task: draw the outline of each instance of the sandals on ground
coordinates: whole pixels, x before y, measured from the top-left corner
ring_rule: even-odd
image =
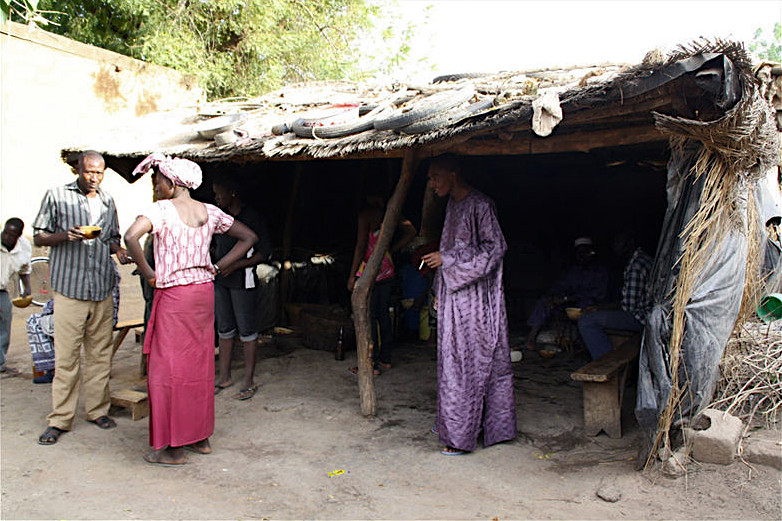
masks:
[[[236,395],[236,399],[242,401],[250,399],[255,395],[259,385],[255,385],[245,389],[241,389],[239,393]]]
[[[441,450],[441,454],[448,456],[458,456],[467,454],[470,451],[464,451],[448,446],[446,446]]]
[[[114,420],[109,417],[105,415],[93,420],[87,420],[90,422],[96,424],[100,428],[105,430],[110,429],[117,427],[117,425]]]
[[[52,445],[56,443],[61,435],[67,431],[53,426],[49,426],[40,436],[37,442],[42,445]]]
[[[226,389],[234,385],[234,382],[229,382],[228,384],[222,385],[218,383],[215,384],[214,395],[218,394],[225,389]]]

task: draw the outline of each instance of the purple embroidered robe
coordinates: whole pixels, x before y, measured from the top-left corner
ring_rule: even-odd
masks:
[[[482,427],[484,447],[515,438],[517,433],[513,379],[508,339],[507,320],[503,284],[503,259],[506,249],[506,243],[497,219],[493,201],[482,193],[472,190],[462,201],[448,200],[440,248],[443,263],[437,272],[435,284],[438,306],[438,387],[437,426],[441,444],[470,452],[476,448],[478,436]]]

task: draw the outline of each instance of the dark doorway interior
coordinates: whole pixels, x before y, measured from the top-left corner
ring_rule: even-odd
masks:
[[[583,236],[591,236],[602,259],[614,269],[616,291],[621,283],[621,262],[611,256],[611,238],[622,229],[633,228],[647,251],[654,254],[665,210],[665,164],[668,152],[662,143],[650,146],[606,149],[587,154],[579,153],[530,156],[481,156],[464,158],[464,169],[473,185],[493,198],[509,246],[505,261],[505,279],[511,327],[523,325],[531,305],[556,279],[570,263],[574,239]],[[366,194],[379,189],[388,195],[392,194],[401,166],[400,159],[346,160],[205,165],[205,181],[197,196],[208,201],[213,200],[210,179],[216,175],[232,174],[240,178],[246,200],[265,215],[277,257],[280,261],[287,213],[293,214],[291,261],[305,261],[318,252],[331,254],[337,261],[320,275],[327,280],[319,285],[319,295],[302,297],[314,302],[349,305],[349,296],[345,287],[356,234],[356,216]],[[402,211],[420,231],[422,202],[426,188],[427,163],[423,162],[418,168]],[[298,195],[292,210],[288,204],[299,170]]]

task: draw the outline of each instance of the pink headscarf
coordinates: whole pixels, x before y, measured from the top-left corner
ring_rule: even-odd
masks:
[[[202,179],[202,171],[198,164],[190,160],[179,158],[175,158],[159,153],[153,153],[144,159],[133,171],[133,177],[144,174],[153,168],[173,182],[176,185],[194,189],[201,185]]]

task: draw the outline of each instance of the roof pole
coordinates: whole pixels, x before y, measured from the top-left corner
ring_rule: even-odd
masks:
[[[280,275],[280,292],[278,316],[280,317],[284,316],[285,306],[290,293],[289,289],[290,285],[290,270],[286,265],[286,261],[289,261],[292,251],[295,210],[296,206],[303,167],[303,162],[296,162],[294,169],[294,177],[290,193],[287,210],[283,235],[282,256],[282,269]]]
[[[417,161],[413,150],[409,149],[404,153],[400,177],[393,193],[387,205],[378,240],[367,263],[362,277],[357,279],[351,299],[353,309],[357,348],[359,389],[362,415],[374,416],[376,412],[375,394],[373,380],[373,372],[372,353],[375,348],[370,331],[370,320],[369,303],[371,290],[381,265],[382,258],[390,246],[395,229],[401,215],[401,208],[406,198]]]

